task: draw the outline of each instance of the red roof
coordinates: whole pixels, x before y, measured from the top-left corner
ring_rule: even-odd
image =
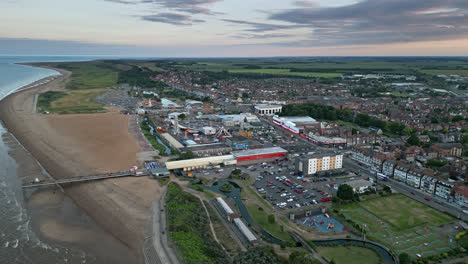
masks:
[[[456,186],[454,189],[456,194],[460,194],[466,197],[468,197],[468,188],[464,186]]]

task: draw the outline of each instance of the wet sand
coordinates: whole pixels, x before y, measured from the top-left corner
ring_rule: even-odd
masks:
[[[46,115],[35,113],[34,102],[38,93],[53,90],[64,90],[64,80],[69,76],[71,72],[55,69],[63,74],[46,84],[40,85],[12,94],[0,102],[0,118],[8,129],[45,168],[50,175],[55,178],[64,178],[85,175],[90,175],[102,172],[125,170],[132,166],[137,164],[136,155],[141,151],[135,137],[128,131],[129,116],[121,115],[117,109],[108,109],[109,113],[99,114],[65,115]],[[157,187],[155,181],[145,177],[131,178],[111,179],[95,182],[76,184],[65,187],[65,193],[100,226],[126,245],[136,257],[139,263],[143,263],[142,248],[148,225],[151,204],[157,192]],[[66,242],[81,242],[92,243],[92,234],[76,228],[70,229],[72,238],[64,237],[65,228],[63,224],[49,220],[41,223],[39,229],[51,239]],[[57,201],[44,194],[31,203],[38,207],[52,204]],[[25,181],[30,181],[38,173],[26,174]]]

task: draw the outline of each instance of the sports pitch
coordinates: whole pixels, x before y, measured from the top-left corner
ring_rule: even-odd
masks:
[[[394,195],[365,201],[358,204],[353,204],[340,207],[339,210],[345,218],[364,227],[369,238],[380,242],[394,250],[398,253],[406,252],[410,254],[421,254],[426,255],[448,250],[454,246],[454,237],[455,231],[452,227],[444,225],[454,222],[454,218],[429,207],[402,195]]]

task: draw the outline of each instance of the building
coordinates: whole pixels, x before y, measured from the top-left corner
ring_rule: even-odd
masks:
[[[279,147],[272,147],[268,148],[253,149],[233,152],[233,156],[236,160],[238,165],[245,165],[258,163],[265,162],[269,162],[285,158],[287,150]]]
[[[331,146],[343,146],[347,144],[346,139],[338,137],[332,137],[318,136],[314,134],[312,133],[314,132],[309,132],[308,136],[310,140],[312,140],[315,144]]]
[[[435,191],[435,195],[444,199],[449,200],[451,197],[451,193],[452,189],[454,186],[453,184],[445,181],[438,181],[436,185]]]
[[[255,236],[250,230],[242,221],[240,218],[234,218],[234,223],[241,232],[250,243],[254,243],[257,240]]]
[[[423,176],[421,171],[417,169],[412,169],[407,172],[406,181],[407,184],[415,188],[419,188],[421,183],[421,179]]]
[[[421,179],[420,189],[427,193],[434,194],[437,181],[437,179],[433,177],[426,175],[424,175]]]
[[[200,144],[189,146],[182,150],[186,151],[190,151],[193,152],[195,156],[200,157],[206,157],[216,155],[221,155],[228,154],[231,152],[231,148],[222,143],[213,143],[209,144]]]
[[[371,167],[372,163],[372,159],[373,153],[374,152],[370,146],[361,146],[357,147],[353,147],[350,152],[351,154],[350,158],[367,167]]]
[[[155,177],[166,177],[170,176],[170,172],[165,168],[163,167],[159,167],[161,168],[151,168],[150,171],[151,175]]]
[[[233,155],[223,155],[221,156],[215,156],[203,158],[189,159],[188,160],[170,161],[166,162],[166,166],[168,170],[181,169],[184,171],[188,171],[195,170],[201,168],[205,168],[209,166],[224,164],[225,165],[234,165],[237,163]]]
[[[296,171],[303,174],[305,176],[316,174],[317,172],[333,170],[342,168],[343,159],[343,155],[331,152],[326,153],[316,153],[296,158]]]
[[[310,117],[306,116],[296,117],[279,117],[275,115],[273,118],[272,122],[277,125],[293,133],[298,134],[304,131],[304,126],[306,126],[315,125],[319,123],[314,119]]]
[[[282,106],[276,105],[257,105],[253,108],[255,109],[255,113],[261,115],[275,115],[282,112]]]
[[[224,200],[223,198],[219,197],[217,197],[216,200],[220,206],[223,210],[223,211],[226,215],[228,221],[233,221],[233,219],[239,217],[230,207]]]
[[[225,141],[226,145],[234,150],[247,149],[251,148],[250,147],[249,141],[248,138],[241,136],[234,136],[229,138],[228,139],[227,137]]]
[[[392,159],[387,159],[383,162],[382,167],[382,172],[385,176],[389,177],[393,177],[394,171],[396,165],[396,161]]]
[[[353,191],[356,193],[363,193],[370,189],[372,185],[373,184],[369,181],[365,180],[355,180],[344,183],[352,187]]]
[[[453,189],[454,199],[457,204],[463,208],[464,208],[468,207],[468,187],[460,185],[461,186],[455,186]]]
[[[443,144],[436,144],[431,146],[431,150],[432,149],[438,153],[438,157],[450,157],[448,156],[455,157],[460,157],[462,154],[463,148],[462,144],[458,143],[445,143]]]
[[[394,170],[394,177],[396,180],[406,182],[406,180],[407,174],[409,170],[409,166],[406,164],[397,164],[397,165]]]

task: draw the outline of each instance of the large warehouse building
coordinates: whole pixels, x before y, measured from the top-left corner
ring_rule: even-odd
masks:
[[[285,158],[287,150],[279,147],[269,147],[271,148],[252,149],[240,151],[233,152],[233,155],[236,160],[238,165],[245,165],[258,163],[265,162],[269,162]]]
[[[305,176],[316,174],[317,172],[333,170],[342,168],[343,159],[343,155],[331,152],[325,153],[316,153],[302,157],[296,158],[296,171],[301,172]]]

